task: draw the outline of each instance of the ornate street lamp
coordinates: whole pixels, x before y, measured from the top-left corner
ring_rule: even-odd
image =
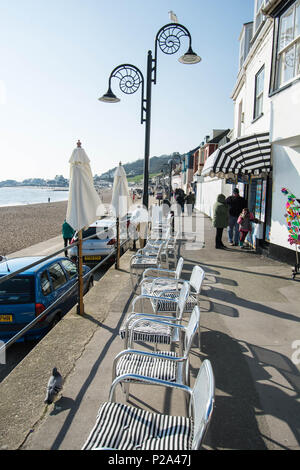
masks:
[[[99,100],[105,102],[113,103],[121,101],[111,90],[111,82],[112,78],[118,78],[121,91],[126,94],[133,94],[141,87],[141,124],[145,123],[145,142],[144,165],[144,178],[143,205],[148,209],[148,190],[149,168],[150,140],[151,108],[151,93],[152,83],[156,84],[157,74],[157,45],[162,52],[169,55],[177,52],[181,45],[181,38],[188,37],[189,41],[189,46],[188,51],[178,60],[184,64],[194,64],[198,63],[202,60],[192,49],[192,40],[189,31],[182,25],[175,23],[171,23],[162,27],[158,32],[155,39],[155,48],[154,59],[152,56],[152,51],[148,50],[146,88],[146,96],[144,96],[144,78],[142,73],[136,66],[129,64],[120,65],[113,70],[109,78],[109,87],[107,93],[102,96]]]

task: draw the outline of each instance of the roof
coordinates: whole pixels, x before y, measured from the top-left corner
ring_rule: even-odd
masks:
[[[115,225],[116,223],[117,222],[113,219],[109,218],[103,218],[105,219],[98,220],[91,224],[90,223],[90,227],[105,227],[109,225]]]
[[[6,275],[13,272],[26,267],[36,262],[45,258],[45,256],[29,256],[27,257],[20,257],[8,259],[0,263],[0,275]],[[25,271],[20,274],[33,274],[39,270],[46,265],[47,265],[55,259],[61,257],[53,257]]]
[[[208,143],[218,143],[229,133],[230,129],[228,129],[223,132],[219,134],[214,138],[208,141]]]

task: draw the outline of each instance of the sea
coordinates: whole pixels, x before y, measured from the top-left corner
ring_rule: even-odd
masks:
[[[46,188],[34,187],[0,187],[0,207],[9,206],[14,206],[43,203],[64,201],[68,200],[69,190],[58,190]]]

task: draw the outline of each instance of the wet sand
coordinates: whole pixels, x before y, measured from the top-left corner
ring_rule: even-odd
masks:
[[[59,202],[27,205],[18,206],[0,207],[0,254],[5,255],[28,247],[34,244],[42,242],[54,237],[61,235],[61,230],[62,224],[66,216],[67,207],[68,201],[63,201]],[[111,190],[105,190],[101,192],[101,198],[104,203],[109,203],[111,196]]]

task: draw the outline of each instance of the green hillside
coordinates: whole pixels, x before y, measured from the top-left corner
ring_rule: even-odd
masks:
[[[144,159],[140,159],[133,162],[122,164],[125,170],[129,181],[130,181],[137,182],[142,179],[143,172],[144,168]],[[172,154],[168,155],[162,155],[158,157],[156,156],[150,158],[149,163],[149,169],[150,177],[157,174],[161,172],[164,163],[168,163],[169,159],[173,157],[175,154],[181,156],[177,151]],[[108,179],[112,181],[116,167],[114,167],[107,172],[100,175],[100,179]],[[139,177],[137,181],[135,179],[135,177]]]

